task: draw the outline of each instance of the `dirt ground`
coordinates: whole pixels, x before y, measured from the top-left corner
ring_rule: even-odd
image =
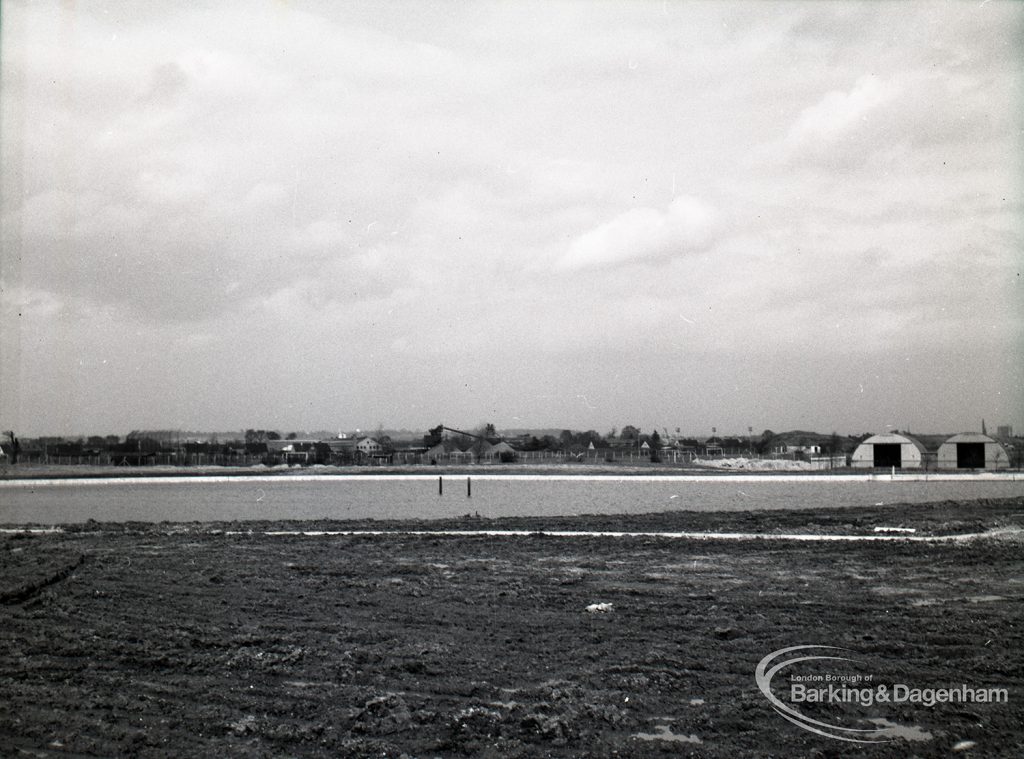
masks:
[[[843,510],[654,514],[634,516],[392,523],[83,524],[54,533],[13,530],[0,535],[0,756],[473,757],[1020,757],[1024,748],[1024,498],[1003,500]],[[921,687],[960,684],[1008,689],[1008,703],[879,704],[864,714],[909,729],[889,743],[861,746],[815,735],[782,719],[755,686],[754,667],[773,650],[804,644],[842,646],[885,665],[885,678]],[[555,537],[544,530],[705,531],[881,535],[879,527],[913,529],[915,536],[998,531],[989,537],[953,542],[800,542],[789,540],[700,540],[651,537]],[[525,529],[532,534],[514,537],[405,534],[406,529]],[[267,535],[268,530],[385,529],[386,535]],[[819,718],[839,718],[842,707],[830,705],[813,712]],[[607,611],[587,612],[590,604],[612,604]]]

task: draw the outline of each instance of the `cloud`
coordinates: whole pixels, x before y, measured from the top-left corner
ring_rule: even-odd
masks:
[[[803,110],[789,131],[786,141],[790,154],[797,155],[809,153],[815,155],[827,153],[843,141],[854,140],[865,132],[865,127],[875,112],[887,105],[899,94],[897,88],[891,83],[872,75],[866,75],[859,78],[850,91],[833,91],[826,94],[819,102]]]
[[[182,399],[205,398],[194,424],[251,426],[263,403],[278,403],[280,386],[297,387],[296,404],[310,403],[306,425],[334,414],[336,387],[356,383],[350,411],[357,423],[375,423],[405,381],[409,403],[428,410],[397,422],[434,424],[466,374],[506,408],[532,408],[536,387],[573,387],[582,355],[594,357],[587,398],[616,396],[622,403],[655,403],[606,369],[659,357],[669,378],[685,363],[695,379],[713,367],[692,353],[791,357],[786,370],[821,379],[826,358],[839,376],[863,371],[842,354],[903,350],[910,340],[935,356],[954,355],[975,332],[981,303],[988,305],[987,334],[1008,335],[1019,301],[1021,155],[1017,59],[1023,15],[1016,4],[587,3],[447,4],[264,4],[228,0],[200,10],[135,3],[114,9],[11,3],[4,6],[1,232],[8,281],[28,292],[21,361],[47,384],[6,390],[44,409],[43,395],[81,393],[67,413],[125,394],[120,379],[141,366],[154,389],[171,369],[179,372]],[[105,355],[109,377],[74,368],[91,354]],[[1019,355],[1019,329],[1001,342],[1000,355]],[[116,426],[139,426],[112,404]],[[187,349],[188,333],[219,339]],[[254,383],[265,391],[227,392]]]
[[[688,254],[706,249],[712,240],[718,224],[718,214],[715,209],[699,199],[687,196],[676,197],[665,212],[649,208],[632,209],[574,239],[565,254],[556,262],[556,270],[576,270],[616,266],[641,261],[654,260]]]

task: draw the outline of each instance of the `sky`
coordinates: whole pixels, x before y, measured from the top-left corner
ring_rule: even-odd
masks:
[[[292,2],[0,1],[0,428],[23,434],[125,434],[132,429],[279,430],[457,427],[612,429],[627,425],[709,435],[799,429],[856,434],[894,429],[951,433],[1009,424],[1024,432],[1024,87],[1024,4],[999,0],[968,2]]]

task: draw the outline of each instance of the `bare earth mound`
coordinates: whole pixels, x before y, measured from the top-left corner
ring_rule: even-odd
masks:
[[[11,756],[608,757],[612,756],[827,757],[850,751],[865,757],[1024,756],[1024,605],[1023,498],[998,501],[856,510],[653,515],[406,523],[84,525],[53,533],[6,532],[0,540],[0,755]],[[878,704],[863,715],[896,726],[888,743],[854,746],[804,730],[779,716],[754,683],[759,660],[777,649],[810,644],[842,647],[886,664],[886,678],[923,688],[961,684],[1008,689],[1007,703]],[[540,531],[552,530],[715,531],[922,536],[999,531],[996,536],[953,542],[829,542],[689,540],[659,538],[555,537]],[[409,535],[403,529],[525,529],[533,533],[516,537]],[[394,529],[391,535],[266,535],[270,529]],[[816,719],[838,720],[844,707],[826,704],[812,711]]]

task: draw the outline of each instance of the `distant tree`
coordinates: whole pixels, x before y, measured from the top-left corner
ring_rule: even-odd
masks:
[[[313,445],[314,457],[314,463],[319,464],[326,464],[330,463],[331,457],[331,450],[329,444],[322,442],[318,442]]]
[[[266,440],[280,440],[281,436],[279,432],[273,431],[266,431]]]
[[[137,447],[139,452],[148,453],[155,453],[160,451],[162,447],[160,441],[149,437],[137,438]]]
[[[440,443],[443,439],[443,425],[438,425],[434,428],[428,430],[428,434],[423,436],[423,442],[426,447],[430,448]]]
[[[617,428],[614,427],[607,433],[606,438],[609,439],[614,439],[617,435]]]
[[[469,449],[473,455],[474,459],[478,462],[483,458],[490,446],[486,439],[478,438],[472,438],[472,442]]]
[[[620,432],[620,438],[628,440],[638,440],[640,437],[640,430],[636,427],[632,425],[625,425]]]
[[[574,444],[574,436],[571,430],[565,429],[559,434],[559,444],[562,449],[568,450]]]
[[[87,443],[88,447],[93,448],[105,448],[107,443],[106,439],[102,436],[94,436],[96,435],[87,437]]]
[[[763,454],[769,450],[773,439],[775,438],[775,433],[769,429],[765,429],[755,444],[755,449],[759,454]]]
[[[286,436],[286,440],[295,440],[298,438],[298,434],[295,432],[291,432]]]
[[[492,423],[487,423],[483,425],[479,434],[483,437],[490,439],[498,437],[495,425]]]
[[[654,430],[649,440],[650,450],[650,459],[651,463],[657,463],[661,462],[661,455],[662,443],[661,438],[657,430]]]
[[[7,431],[7,435],[10,441],[10,464],[17,464],[20,451],[20,442],[13,431]]]

